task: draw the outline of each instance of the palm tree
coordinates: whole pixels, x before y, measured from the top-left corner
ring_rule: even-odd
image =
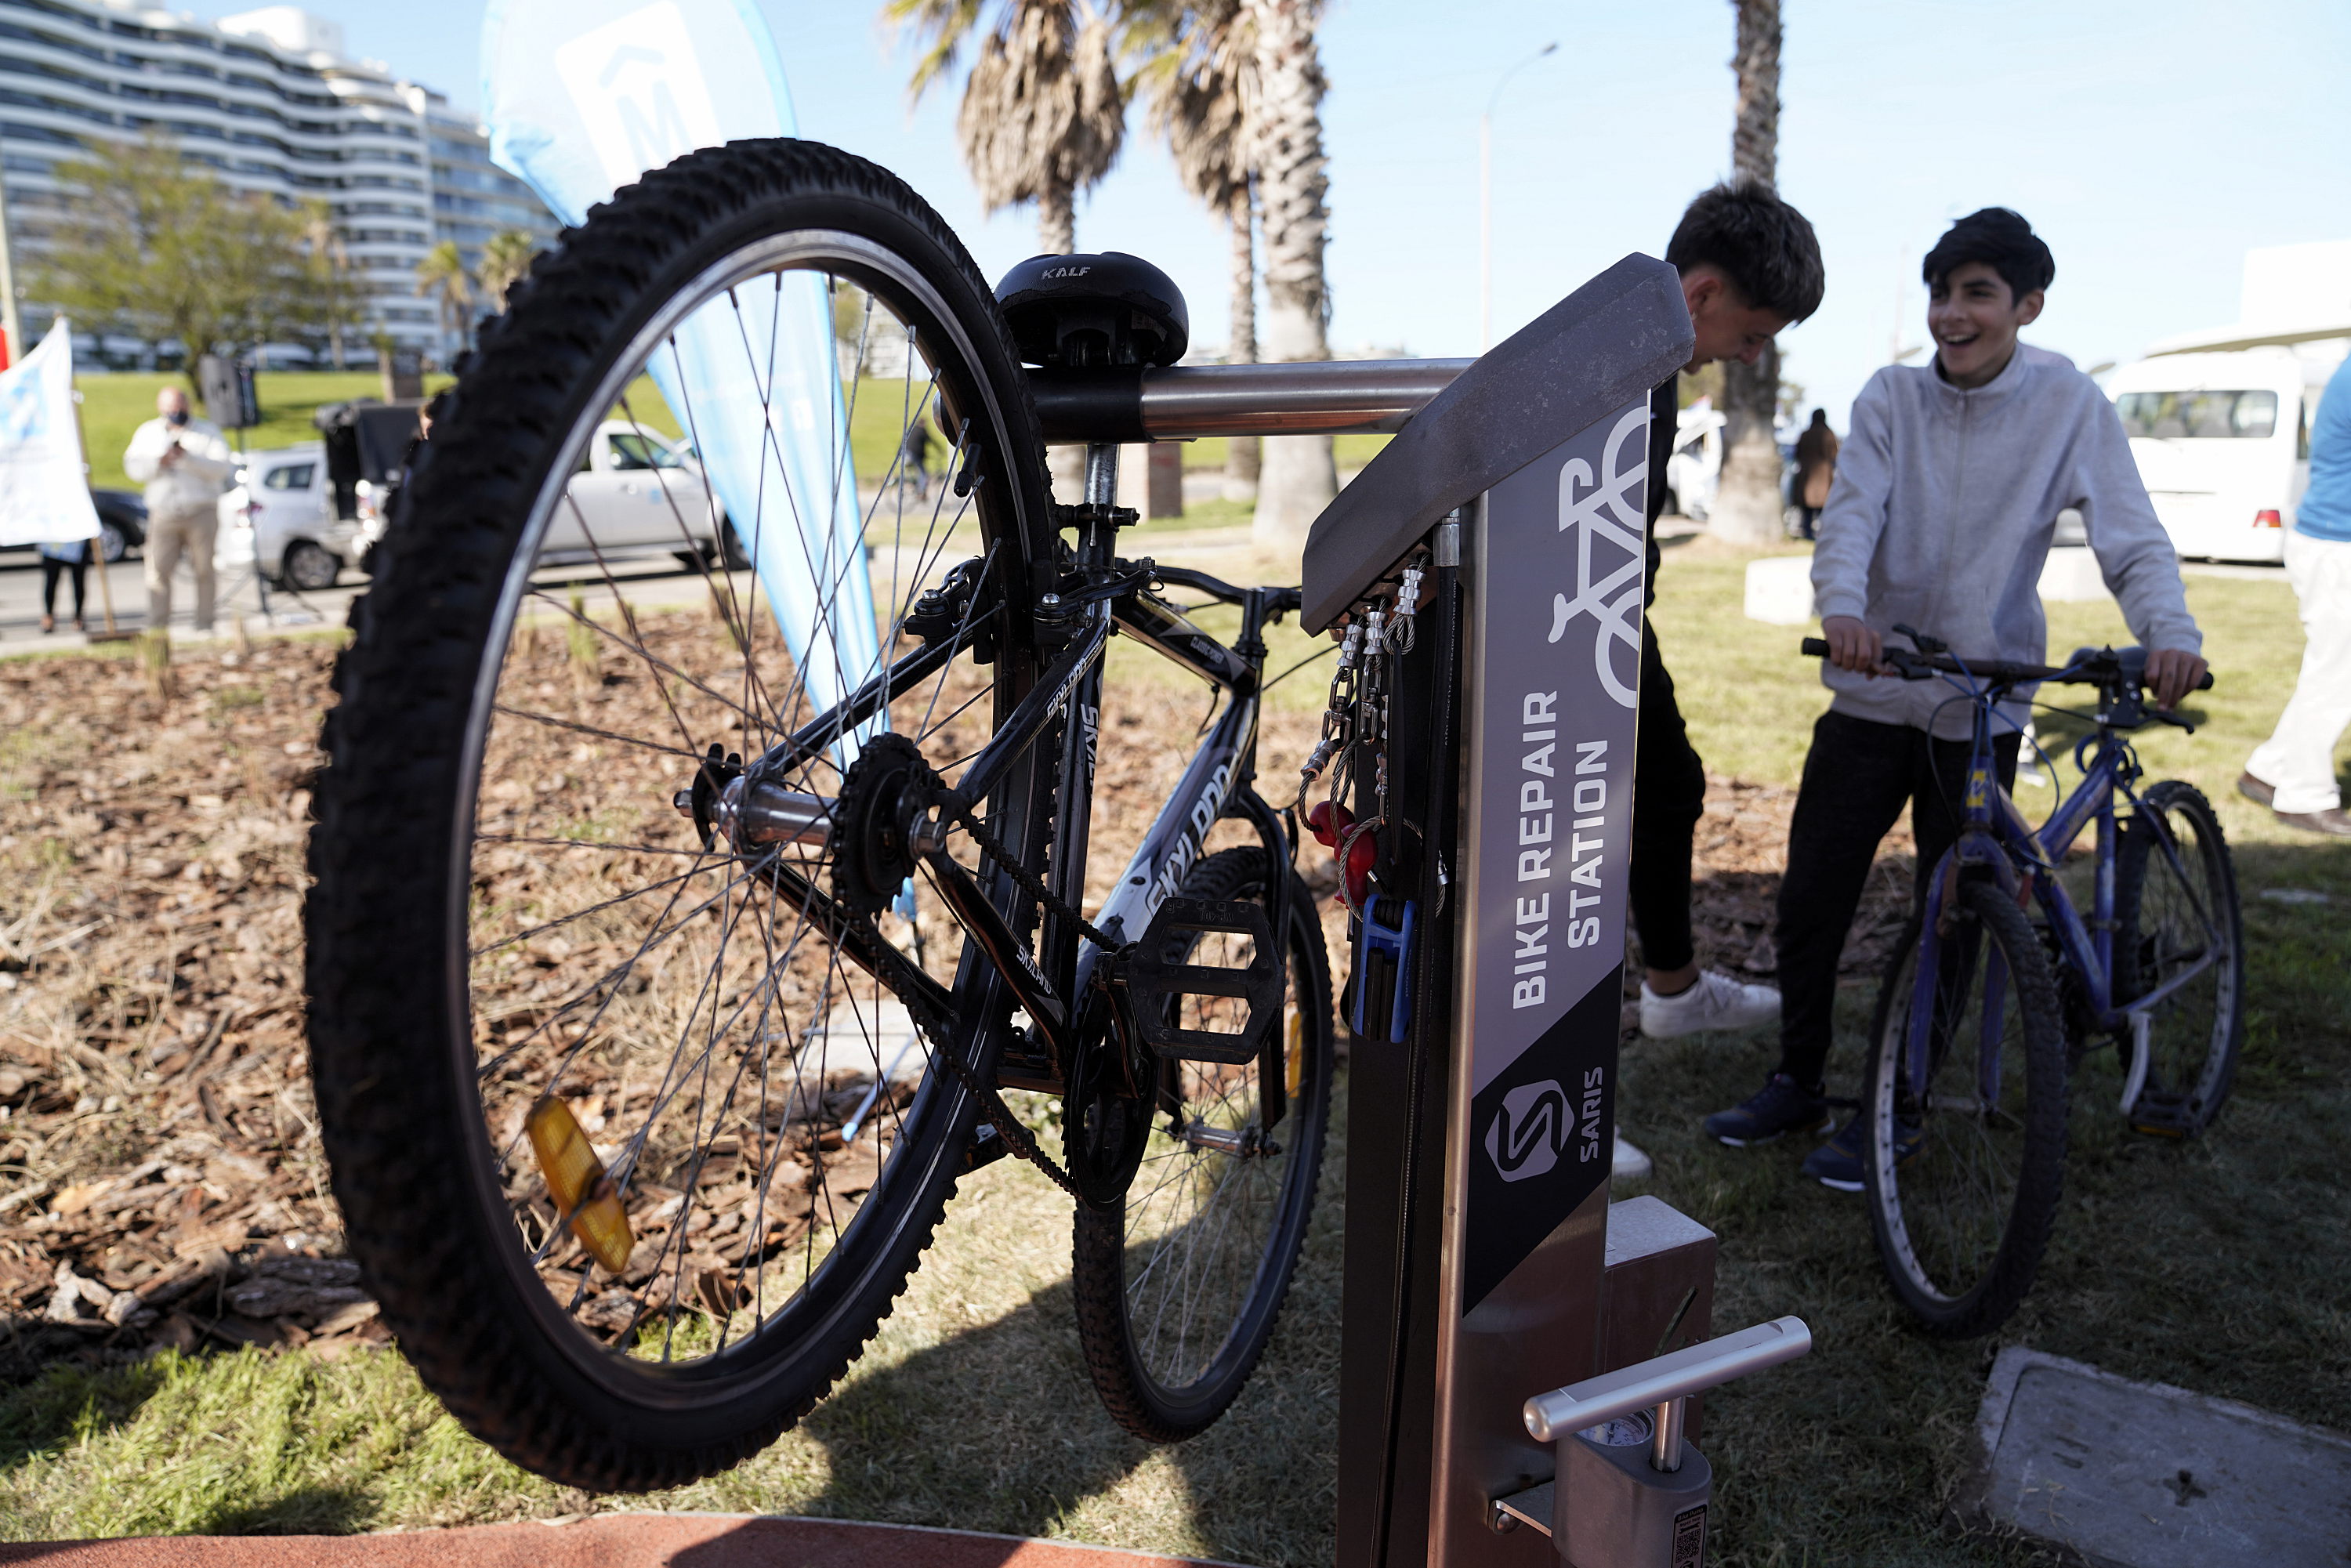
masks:
[[[1768,346],[1753,366],[1724,362],[1724,456],[1709,525],[1715,531],[1734,542],[1755,546],[1776,544],[1784,537],[1781,460],[1773,431],[1781,369],[1775,344]],[[1782,26],[1779,0],[1730,0],[1736,14],[1735,70],[1737,99],[1732,142],[1733,179],[1775,189]]]
[[[963,46],[977,39],[978,52],[968,74],[956,127],[960,149],[988,213],[1029,202],[1037,205],[1041,251],[1059,255],[1075,250],[1074,200],[1111,169],[1123,141],[1124,97],[1113,63],[1110,24],[1089,0],[886,0],[883,16],[893,26],[914,34],[924,47],[909,84],[916,99],[953,68]]]
[[[1166,141],[1185,187],[1228,223],[1231,242],[1229,361],[1249,362],[1256,359],[1252,117],[1256,94],[1255,37],[1243,0],[1130,0],[1124,47],[1143,61],[1135,76],[1150,100],[1150,128]],[[1228,442],[1227,498],[1254,501],[1259,489],[1260,447],[1256,437],[1234,437]]]
[[[434,298],[444,336],[455,336],[461,350],[465,346],[471,308],[475,298],[474,280],[455,241],[444,241],[434,246],[416,267],[416,295]]]
[[[508,229],[498,232],[485,244],[475,278],[482,297],[495,310],[504,311],[510,289],[527,275],[539,248],[531,236],[520,230]]]
[[[309,206],[304,220],[304,243],[312,270],[318,298],[318,308],[328,332],[330,361],[338,371],[346,368],[345,328],[360,319],[360,293],[353,280],[350,257],[340,233],[333,225],[330,210],[322,202]]]
[[[1328,175],[1318,108],[1327,85],[1316,46],[1317,0],[1244,0],[1244,12],[1255,36],[1253,54],[1257,84],[1253,156],[1263,224],[1267,305],[1262,358],[1275,361],[1327,361],[1329,302],[1324,261],[1328,220]],[[1266,438],[1253,528],[1257,541],[1293,554],[1301,549],[1311,524],[1335,496],[1337,484],[1330,435]]]

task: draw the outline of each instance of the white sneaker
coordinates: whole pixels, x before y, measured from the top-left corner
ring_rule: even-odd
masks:
[[[1673,996],[1659,996],[1644,980],[1639,1005],[1641,1033],[1650,1039],[1668,1039],[1703,1032],[1748,1030],[1778,1021],[1781,1015],[1781,994],[1772,987],[1740,983],[1719,972],[1706,970],[1693,986]]]
[[[1614,1181],[1642,1180],[1652,1173],[1654,1166],[1651,1157],[1619,1134],[1614,1139],[1612,1174]]]

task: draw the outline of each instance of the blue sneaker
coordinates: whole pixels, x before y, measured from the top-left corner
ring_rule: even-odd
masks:
[[[1856,1113],[1830,1140],[1813,1152],[1803,1163],[1802,1173],[1828,1187],[1841,1192],[1860,1193],[1865,1189],[1862,1151],[1865,1137],[1862,1114]],[[1896,1166],[1908,1163],[1924,1143],[1921,1124],[1907,1119],[1896,1120]]]
[[[1792,1131],[1825,1131],[1833,1124],[1820,1090],[1804,1086],[1785,1072],[1775,1072],[1757,1093],[1735,1108],[1709,1115],[1703,1124],[1707,1134],[1730,1147],[1743,1147],[1774,1140]]]

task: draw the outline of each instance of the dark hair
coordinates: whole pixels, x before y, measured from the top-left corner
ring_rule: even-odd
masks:
[[[1746,180],[1715,185],[1697,197],[1686,210],[1666,251],[1666,261],[1683,271],[1708,263],[1719,269],[1750,305],[1802,322],[1819,308],[1824,291],[1824,273],[1814,229],[1801,213],[1765,187]]]
[[[2012,300],[2020,300],[2028,293],[2047,288],[2054,276],[2053,256],[2022,216],[2010,209],[1989,206],[1955,222],[1925,256],[1921,277],[1930,288],[1939,286],[1959,267],[1977,261],[1991,266],[2010,287]]]

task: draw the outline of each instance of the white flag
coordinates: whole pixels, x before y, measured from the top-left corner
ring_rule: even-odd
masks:
[[[61,316],[36,349],[15,366],[0,373],[0,546],[16,546],[97,538],[100,525],[90,497],[73,399],[69,325]]]

